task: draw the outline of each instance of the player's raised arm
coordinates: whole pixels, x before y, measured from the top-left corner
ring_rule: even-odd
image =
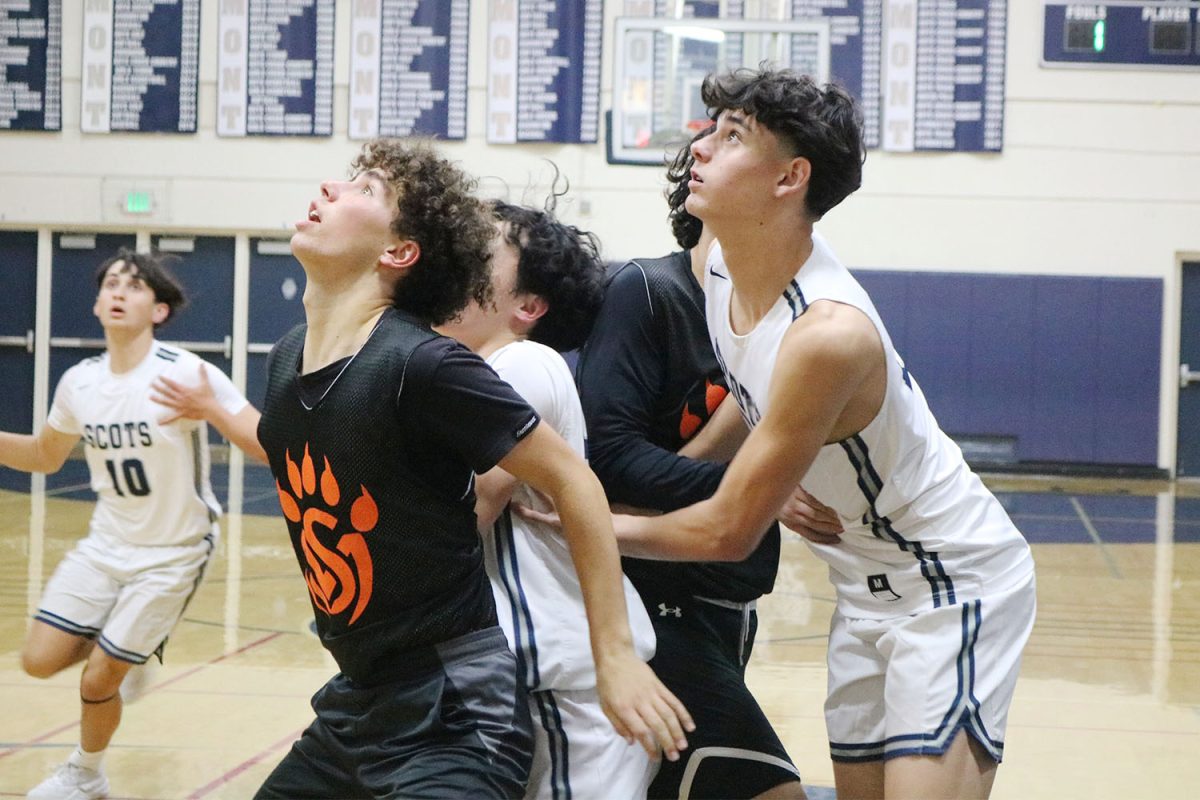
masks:
[[[661,517],[630,517],[617,530],[623,552],[645,557],[678,560],[741,560],[753,550],[761,533],[789,498],[823,445],[866,425],[862,419],[849,420],[842,415],[857,397],[856,407],[864,405],[861,394],[878,390],[866,385],[882,360],[878,336],[867,318],[854,309],[831,303],[820,303],[793,324],[783,341],[770,387],[769,409],[733,459],[715,495],[710,499]]]
[[[210,371],[217,374],[223,383],[229,383],[228,379],[214,367],[202,363],[199,367],[197,380],[194,384],[176,380],[166,376],[160,376],[152,386],[151,399],[173,411],[159,422],[165,424],[182,417],[190,419],[204,420],[215,426],[227,439],[257,461],[264,464],[268,463],[266,454],[257,438],[257,428],[261,413],[251,404],[245,403],[239,411],[231,413],[217,395],[209,376]]]

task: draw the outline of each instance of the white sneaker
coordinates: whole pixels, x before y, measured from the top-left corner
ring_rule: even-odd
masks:
[[[108,780],[102,772],[89,769],[68,762],[59,766],[53,774],[26,795],[29,800],[97,800],[108,796],[109,786]]]
[[[127,673],[120,687],[120,694],[124,704],[130,704],[141,698],[146,692],[157,673],[157,662],[151,659],[143,664],[132,667]]]

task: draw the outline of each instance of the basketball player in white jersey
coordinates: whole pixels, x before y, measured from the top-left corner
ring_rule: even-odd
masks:
[[[65,556],[47,585],[21,655],[23,668],[32,677],[47,678],[82,660],[80,744],[66,762],[27,795],[31,798],[100,798],[109,793],[101,761],[121,718],[123,682],[131,669],[161,655],[168,637],[199,584],[219,535],[216,519],[221,511],[209,483],[209,456],[206,425],[188,420],[171,420],[171,411],[151,399],[151,385],[162,375],[183,385],[196,382],[201,370],[226,413],[218,427],[229,439],[261,459],[266,458],[251,432],[258,415],[223,373],[186,351],[155,341],[154,331],[185,303],[182,289],[157,257],[123,250],[100,266],[94,311],[105,331],[106,351],[69,369],[60,380],[46,425],[35,436],[0,432],[0,464],[23,471],[52,473],[61,468],[76,442],[82,437],[93,489],[99,498],[86,536]]]
[[[1003,751],[1004,731],[1022,652],[1035,618],[1034,568],[1027,544],[1001,507],[966,465],[957,446],[939,429],[913,376],[905,368],[868,296],[813,230],[813,224],[860,185],[863,154],[860,114],[846,91],[785,71],[743,70],[705,80],[701,94],[718,127],[691,146],[695,162],[686,206],[715,236],[705,272],[708,326],[718,358],[747,423],[753,428],[711,499],[660,517],[623,517],[618,528],[623,554],[690,560],[744,559],[797,484],[838,512],[845,529],[841,537],[808,535],[814,553],[828,562],[839,600],[831,623],[826,718],[839,798],[987,798]]]
[[[642,747],[619,736],[602,711],[589,635],[588,609],[607,626],[627,627],[638,656],[647,661],[654,655],[655,635],[640,598],[615,561],[597,560],[582,540],[512,514],[510,499],[535,508],[549,508],[543,499],[499,466],[477,479],[477,516],[500,623],[508,638],[528,690],[535,734],[533,762],[526,798],[643,798],[659,764]],[[439,328],[482,356],[580,456],[585,457],[585,421],[570,369],[558,351],[574,350],[585,341],[602,299],[604,268],[591,235],[557,221],[551,213],[498,202],[492,204],[499,230],[492,257],[493,305],[485,308],[473,301],[458,319]],[[625,608],[595,607],[597,595],[585,599],[578,575],[590,573],[592,582],[608,580],[615,572],[622,581]]]

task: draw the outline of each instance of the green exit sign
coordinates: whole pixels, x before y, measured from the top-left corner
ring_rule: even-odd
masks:
[[[153,210],[153,193],[148,191],[128,191],[125,196],[125,212],[131,214],[150,214]]]

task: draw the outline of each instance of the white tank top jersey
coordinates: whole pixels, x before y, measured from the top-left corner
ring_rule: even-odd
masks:
[[[806,491],[838,512],[845,529],[840,545],[808,545],[828,564],[842,614],[852,617],[881,619],[959,603],[1015,586],[1032,573],[1033,563],[1028,545],[997,500],[967,466],[957,445],[940,430],[915,379],[908,373],[868,295],[820,237],[815,235],[813,252],[767,315],[746,335],[735,335],[729,323],[733,286],[718,243],[710,251],[706,271],[707,319],[716,354],[747,422],[752,428],[768,411],[768,392],[778,351],[788,327],[816,301],[828,300],[855,307],[870,319],[879,334],[887,363],[887,387],[877,416],[858,435],[824,446],[800,483]]]
[[[182,419],[163,425],[158,422],[172,412],[150,399],[151,385],[160,375],[190,386],[199,381],[199,364],[204,364],[208,380],[221,406],[234,415],[248,404],[225,374],[192,353],[154,341],[146,357],[134,369],[122,374],[112,374],[108,353],[84,360],[67,370],[58,385],[47,423],[60,432],[83,437],[92,487],[99,499],[91,520],[91,530],[140,546],[169,546],[193,544],[209,534],[221,510],[209,483],[210,460],[206,422]]]
[[[506,509],[484,541],[485,563],[492,585],[500,623],[517,657],[528,688],[570,690],[595,688],[596,678],[582,593],[566,540],[554,529],[522,518]],[[534,341],[517,341],[499,349],[486,360],[580,456],[585,456],[586,425],[571,373],[560,353]],[[643,604],[629,580],[622,577],[635,651],[645,661],[655,653],[656,637]],[[518,484],[512,501],[546,512],[552,508],[525,484]]]

